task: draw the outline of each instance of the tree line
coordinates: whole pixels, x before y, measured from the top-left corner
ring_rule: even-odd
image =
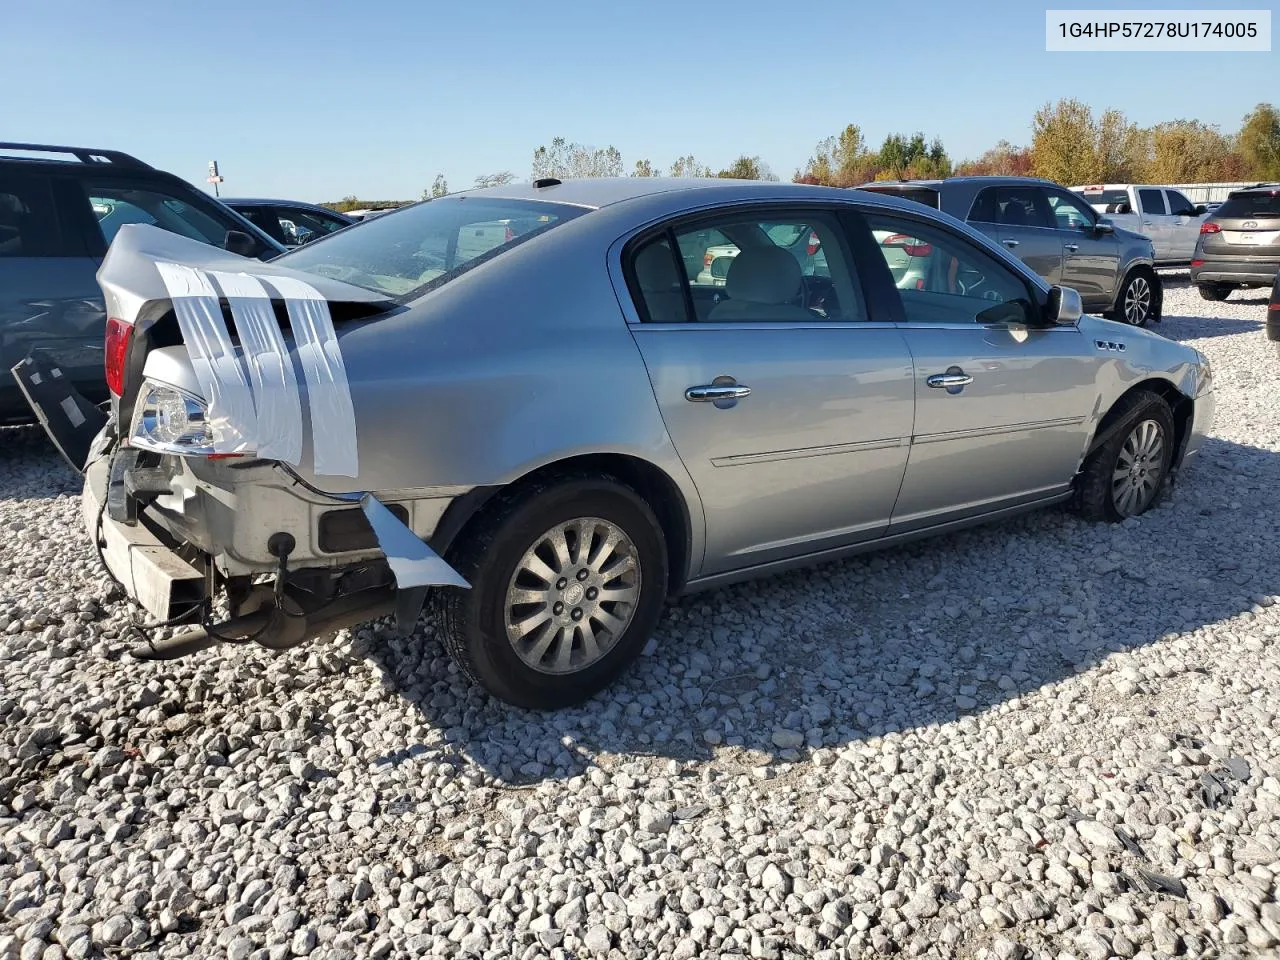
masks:
[[[876,180],[942,178],[954,175],[1035,175],[1066,185],[1111,182],[1164,183],[1280,181],[1280,111],[1270,103],[1260,103],[1242,119],[1240,127],[1232,133],[1195,120],[1171,120],[1145,128],[1131,122],[1121,110],[1107,109],[1096,115],[1089,106],[1073,98],[1045,104],[1034,116],[1029,145],[1021,146],[1002,140],[975,159],[953,162],[940,138],[919,133],[891,133],[877,146],[870,145],[858,125],[849,123],[837,134],[819,142],[804,167],[793,172],[793,182],[848,187]],[[530,179],[634,176],[711,177],[775,181],[779,178],[761,156],[743,154],[724,169],[716,170],[690,155],[680,156],[664,170],[647,158],[636,160],[629,170],[616,147],[592,147],[557,137],[533,151]],[[475,177],[474,187],[495,186],[520,179],[514,171],[506,170]],[[401,205],[396,201],[365,202],[349,197],[328,205],[338,210]],[[451,191],[443,174],[438,174],[421,199],[445,196]]]

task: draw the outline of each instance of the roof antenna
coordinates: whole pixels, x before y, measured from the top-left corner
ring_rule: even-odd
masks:
[[[552,177],[547,177],[534,180],[532,185],[536,188],[541,188],[559,185],[563,182],[560,179]]]

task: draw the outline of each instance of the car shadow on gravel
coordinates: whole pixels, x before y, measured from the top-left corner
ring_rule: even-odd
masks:
[[[1154,331],[1170,339],[1182,342],[1260,332],[1264,327],[1265,309],[1262,309],[1257,321],[1232,318],[1207,318],[1195,316],[1166,315],[1160,324],[1152,327]],[[1261,304],[1265,308],[1265,300]]]
[[[387,685],[443,732],[448,749],[507,784],[567,778],[597,765],[625,768],[638,756],[710,762],[730,772],[772,776],[778,762],[800,760],[892,731],[935,729],[972,714],[1021,708],[1021,699],[1075,674],[1098,668],[1109,656],[1234,618],[1247,618],[1280,591],[1280,525],[1271,501],[1280,484],[1280,454],[1213,438],[1158,508],[1142,518],[1114,525],[1088,523],[1060,508],[937,539],[684,598],[669,604],[650,649],[620,682],[582,707],[542,714],[508,707],[468,684],[444,657],[428,620],[410,641],[394,641],[386,627],[352,653],[369,657]],[[409,745],[388,763],[404,762],[424,748]],[[1102,668],[1115,678],[1119,666]]]

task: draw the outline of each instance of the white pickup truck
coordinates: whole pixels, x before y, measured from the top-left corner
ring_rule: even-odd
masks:
[[[1103,184],[1072,187],[1097,211],[1119,227],[1147,236],[1153,242],[1155,262],[1160,266],[1187,265],[1192,258],[1201,225],[1208,214],[1206,206],[1194,204],[1176,189],[1160,186],[1133,184]]]

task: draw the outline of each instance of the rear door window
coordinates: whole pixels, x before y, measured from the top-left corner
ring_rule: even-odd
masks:
[[[1039,190],[1033,187],[999,186],[984,189],[976,198],[968,218],[972,222],[1001,224],[1007,226],[1049,227],[1055,226]]]
[[[21,257],[67,257],[84,256],[85,251],[61,230],[51,183],[46,177],[0,173],[0,258]]]
[[[1113,190],[1091,191],[1086,190],[1081,192],[1086,202],[1095,207],[1103,207],[1105,212],[1115,213],[1120,212],[1119,207],[1129,205],[1129,196],[1127,191],[1122,189],[1111,189]]]
[[[1167,213],[1163,190],[1146,188],[1138,190],[1140,203],[1144,214],[1153,215],[1163,215]]]

